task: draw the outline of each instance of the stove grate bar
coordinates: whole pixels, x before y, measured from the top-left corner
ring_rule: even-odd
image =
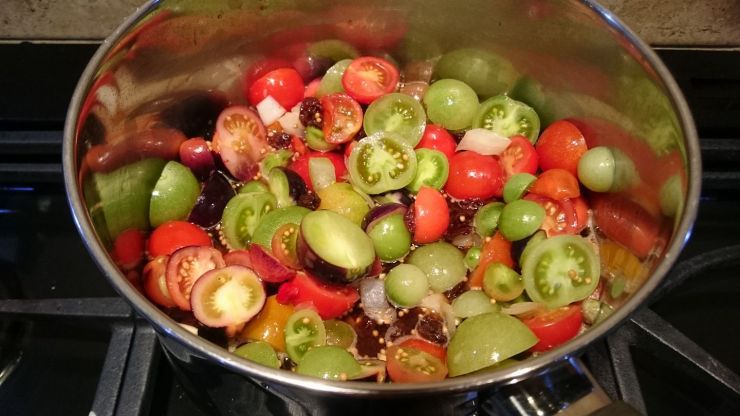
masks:
[[[99,416],[113,416],[120,397],[120,391],[124,374],[128,365],[128,359],[132,345],[134,330],[132,324],[127,325],[114,325],[112,329],[112,334],[98,383],[90,415]]]
[[[154,389],[154,383],[159,365],[160,349],[157,337],[153,328],[145,322],[137,321],[133,338],[133,342],[120,393],[120,397],[116,409],[115,416],[148,416]]]
[[[131,318],[132,312],[127,303],[121,298],[73,298],[69,299],[45,299],[41,300],[31,299],[18,299],[0,300],[0,315],[67,317],[112,319],[122,319]]]
[[[618,331],[607,338],[607,342],[612,360],[611,362],[612,368],[621,400],[627,403],[633,407],[641,414],[646,415],[647,411],[639,381],[630,349],[636,339],[635,328],[629,325],[625,325]]]

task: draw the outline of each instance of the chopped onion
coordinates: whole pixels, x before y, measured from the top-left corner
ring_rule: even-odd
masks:
[[[383,280],[376,278],[364,278],[360,284],[360,292],[362,305],[365,315],[377,322],[387,323],[389,324],[395,322],[396,318],[396,310],[387,301]]]
[[[420,303],[420,306],[431,309],[440,314],[444,320],[448,333],[448,340],[452,338],[456,330],[456,318],[453,310],[447,299],[443,294],[436,293],[423,298]]]
[[[489,130],[482,128],[476,128],[467,131],[462,139],[457,146],[456,151],[467,150],[471,150],[483,155],[499,155],[507,148],[511,141],[511,140]]]
[[[519,302],[513,304],[508,307],[500,309],[502,312],[511,315],[523,315],[535,312],[538,310],[543,308],[542,304],[535,302]]]
[[[336,182],[336,175],[333,163],[328,158],[322,157],[309,158],[309,174],[314,190],[318,191]]]
[[[282,127],[285,132],[297,136],[304,136],[304,126],[301,124],[299,114],[294,112],[286,112],[283,116],[278,119],[278,121]]]
[[[273,97],[268,95],[256,106],[258,113],[264,125],[267,126],[273,123],[286,113],[286,111]]]

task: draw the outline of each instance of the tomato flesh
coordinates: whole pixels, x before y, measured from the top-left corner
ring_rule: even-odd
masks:
[[[490,239],[486,240],[482,248],[478,264],[476,268],[473,272],[468,282],[470,287],[482,287],[486,268],[490,263],[501,263],[511,268],[515,267],[512,255],[512,244],[502,236],[500,232],[496,232]]]
[[[169,256],[160,256],[150,261],[144,268],[143,273],[143,290],[148,299],[157,304],[166,308],[172,308],[177,306],[170,296],[167,286],[166,275],[166,267]]]
[[[266,130],[258,115],[248,108],[241,106],[234,106],[225,109],[219,116],[216,123],[216,131],[212,141],[213,149],[219,154],[224,165],[233,176],[240,180],[250,180],[258,171],[258,163],[267,153],[268,147]]]
[[[536,352],[543,352],[558,346],[575,337],[580,331],[582,324],[582,314],[580,302],[572,305],[558,308],[542,312],[533,317],[523,321],[526,326],[536,335],[539,340],[537,344],[530,349]]]
[[[573,174],[568,171],[563,169],[556,168],[542,172],[529,189],[529,192],[535,194],[553,199],[557,201],[569,198],[576,198],[580,196],[580,189],[578,179]]]
[[[447,375],[447,366],[440,360],[431,354],[423,350],[416,348],[393,345],[387,349],[387,369],[390,377],[395,383],[418,382],[425,382],[440,381],[445,379]]]
[[[393,64],[383,59],[375,57],[361,57],[353,61],[345,71],[342,77],[342,84],[344,88],[350,96],[362,104],[369,104],[381,96],[395,91],[400,78],[399,73]]]
[[[171,221],[161,225],[154,230],[150,236],[147,245],[148,254],[150,258],[169,255],[181,248],[188,246],[213,246],[212,238],[203,230],[194,224],[184,221]]]
[[[362,126],[363,114],[361,106],[347,94],[337,93],[321,97],[323,124],[324,139],[329,143],[336,144],[346,143],[352,140]]]
[[[495,196],[499,197],[503,194],[504,175],[503,170],[497,160],[490,156],[485,156],[472,151],[465,151],[455,154],[450,161],[449,174],[445,189],[452,197],[460,199],[470,199],[474,198],[487,199]]]
[[[114,259],[119,266],[125,270],[130,270],[136,268],[144,257],[145,239],[145,235],[141,230],[135,229],[130,229],[120,233],[114,242],[113,253]]]
[[[309,171],[309,162],[311,158],[323,157],[329,159],[334,166],[335,174],[338,181],[343,180],[347,174],[347,168],[345,162],[344,157],[338,153],[330,152],[323,153],[319,152],[310,152],[303,155],[290,164],[288,168],[298,174],[304,181],[306,185],[310,190],[314,191]]]
[[[501,163],[507,178],[518,173],[524,173],[535,174],[538,168],[539,162],[539,158],[535,148],[527,138],[523,136],[518,135],[512,137],[509,145],[500,156]]]
[[[541,227],[547,234],[548,237],[564,234],[575,234],[578,222],[578,217],[572,202],[568,199],[564,199],[559,201],[533,194],[528,194],[523,198],[537,203],[545,209],[545,219]]]
[[[404,348],[414,348],[425,352],[435,357],[444,363],[446,360],[446,349],[443,347],[420,338],[412,337],[413,338],[408,338],[397,344]]]
[[[305,87],[301,76],[294,68],[279,68],[268,72],[263,76],[252,83],[248,91],[248,96],[249,100],[253,105],[257,105],[268,96],[272,96],[284,109],[289,110],[297,104],[303,99]]]
[[[418,193],[414,206],[414,242],[421,244],[430,243],[439,240],[447,230],[449,223],[449,209],[446,201],[439,191],[431,187],[423,186]]]
[[[224,267],[226,266],[221,253],[213,247],[200,247],[189,246],[180,249],[173,253],[168,260],[166,272],[167,287],[171,298],[180,309],[187,311],[191,311],[190,296],[193,285],[202,275],[211,270]]]
[[[311,277],[304,273],[299,272],[293,279],[281,285],[278,292],[277,299],[280,303],[293,305],[312,304],[323,319],[332,319],[341,316],[349,311],[359,299],[359,294],[355,288],[348,286],[336,286],[324,284]]]

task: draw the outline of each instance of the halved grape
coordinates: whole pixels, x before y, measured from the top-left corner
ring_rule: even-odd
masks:
[[[320,346],[309,350],[302,358],[296,369],[296,373],[329,380],[340,380],[342,381],[357,377],[362,371],[360,364],[347,350],[334,346]]]
[[[363,219],[370,209],[369,205],[361,195],[353,189],[351,184],[341,182],[337,182],[317,191],[317,195],[321,198],[319,209],[324,209],[332,211],[342,215],[354,223],[358,225],[362,224]]]
[[[340,347],[346,349],[355,345],[357,338],[357,334],[351,325],[343,321],[333,319],[324,321],[326,332],[326,341],[327,345]]]
[[[456,317],[461,318],[467,318],[489,312],[496,312],[500,310],[500,306],[483,292],[479,290],[470,290],[463,293],[452,301],[452,307]]]
[[[452,79],[442,79],[431,84],[424,97],[423,102],[429,118],[433,123],[438,124],[449,130],[461,130],[470,127],[479,105],[478,97],[472,88],[463,82]]]
[[[394,306],[405,308],[410,308],[418,305],[422,299],[428,295],[429,283],[426,274],[418,267],[411,264],[401,264],[391,269],[384,280],[385,290],[388,299]]]
[[[504,204],[500,202],[492,202],[485,205],[478,210],[475,214],[473,223],[476,231],[480,236],[485,237],[492,236],[498,227],[501,213],[504,207]]]
[[[280,368],[280,362],[274,349],[270,344],[264,341],[253,341],[255,342],[250,342],[239,347],[233,353],[262,365],[273,368]]]
[[[417,248],[407,259],[407,263],[417,266],[426,273],[430,288],[435,292],[440,293],[449,290],[459,283],[464,280],[467,272],[462,253],[457,248],[450,244],[445,242],[437,242]]]
[[[350,60],[358,57],[359,53],[355,47],[348,43],[338,39],[327,39],[315,42],[308,46],[307,51],[309,55],[326,58],[336,62],[343,60]]]
[[[481,249],[480,247],[471,247],[466,253],[464,260],[466,265],[471,272],[476,268],[480,261]]]
[[[399,134],[409,146],[414,147],[420,142],[426,123],[426,115],[422,106],[418,101],[408,95],[400,93],[390,93],[372,102],[366,111],[363,123],[364,129],[367,135],[371,135],[377,132],[395,132]]]

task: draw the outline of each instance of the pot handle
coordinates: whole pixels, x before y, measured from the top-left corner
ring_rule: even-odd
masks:
[[[641,414],[622,401],[612,401],[599,385],[580,359],[571,358],[556,364],[541,373],[514,383],[478,393],[478,401],[479,414],[492,414],[505,416],[528,415],[550,416],[555,414],[569,416],[581,415],[616,416],[635,416]]]

